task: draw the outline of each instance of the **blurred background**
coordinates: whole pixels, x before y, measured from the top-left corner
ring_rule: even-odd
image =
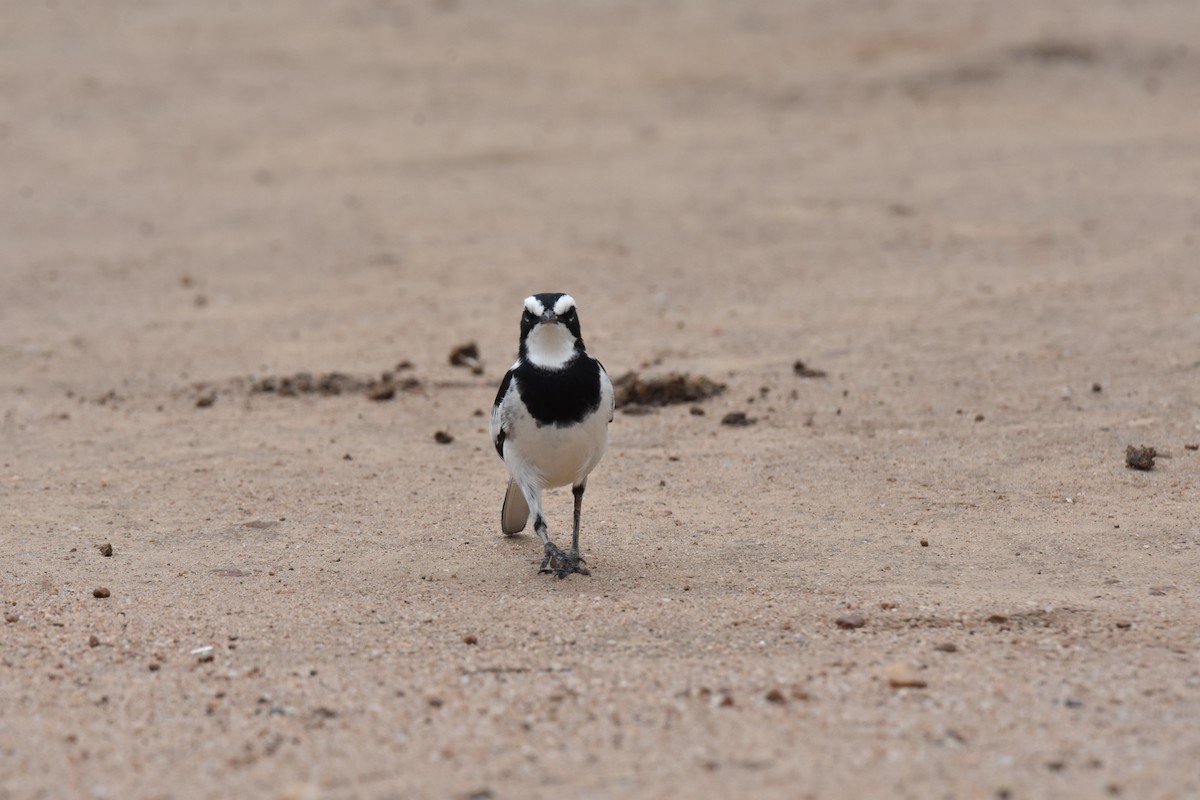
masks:
[[[10,3],[0,26],[0,238],[0,344],[70,355],[73,371],[97,366],[174,381],[249,370],[375,366],[402,354],[440,359],[448,339],[480,338],[492,359],[507,360],[517,304],[530,291],[569,290],[581,301],[586,333],[604,338],[608,358],[630,365],[663,351],[758,358],[764,344],[801,337],[826,351],[851,344],[838,319],[855,320],[855,345],[889,349],[898,331],[946,337],[935,317],[970,307],[960,337],[980,342],[994,322],[1021,310],[1045,330],[1055,327],[1055,303],[1090,302],[1092,291],[1123,298],[1110,313],[1143,314],[1144,283],[1127,277],[1124,260],[1194,288],[1191,237],[1200,220],[1200,50],[1192,40],[1200,15],[1191,3],[810,0],[802,3],[470,1]],[[655,341],[625,345],[617,334],[636,324]],[[727,337],[711,351],[695,336],[719,329]],[[1030,292],[1056,298],[1031,310]]]

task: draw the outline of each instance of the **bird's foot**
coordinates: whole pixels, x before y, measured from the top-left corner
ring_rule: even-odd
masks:
[[[590,575],[590,571],[583,566],[586,562],[577,551],[564,552],[551,542],[547,542],[544,548],[544,558],[539,570],[539,574],[553,574],[562,579],[573,573],[585,575]]]

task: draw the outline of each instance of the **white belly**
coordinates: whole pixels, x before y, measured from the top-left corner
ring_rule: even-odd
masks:
[[[564,429],[549,425],[539,427],[532,419],[526,418],[513,427],[512,435],[505,443],[504,458],[514,475],[521,473],[534,477],[543,488],[580,484],[601,460],[607,445],[607,416],[596,414],[582,423]]]

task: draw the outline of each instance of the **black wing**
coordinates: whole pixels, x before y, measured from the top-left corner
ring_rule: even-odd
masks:
[[[500,409],[511,383],[514,371],[510,369],[503,378],[493,405],[490,428],[493,442],[498,454],[503,458],[503,447],[506,436],[500,417]]]

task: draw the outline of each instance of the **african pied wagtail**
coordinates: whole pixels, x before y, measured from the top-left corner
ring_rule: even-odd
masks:
[[[510,536],[524,529],[531,512],[535,531],[543,543],[544,557],[539,571],[563,578],[572,573],[589,574],[579,550],[580,513],[587,477],[604,455],[614,407],[613,387],[602,365],[586,353],[573,297],[560,293],[542,293],[525,298],[517,361],[504,377],[493,407],[490,425],[491,440],[511,475],[501,513],[501,530]],[[565,554],[549,538],[541,502],[542,489],[571,484],[574,497],[574,523],[571,550]]]

